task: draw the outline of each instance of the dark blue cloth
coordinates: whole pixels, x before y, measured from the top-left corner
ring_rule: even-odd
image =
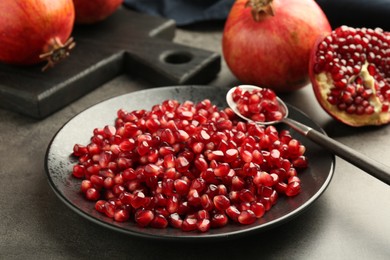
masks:
[[[333,29],[342,25],[346,25],[357,28],[361,27],[372,28],[380,27],[386,31],[390,31],[390,0],[317,0],[317,2],[326,14]]]
[[[125,6],[135,10],[153,15],[174,19],[178,26],[183,26],[203,21],[216,20],[225,20],[235,0],[124,0]],[[315,0],[319,5],[327,16],[333,28],[343,25],[355,27],[367,27],[369,28],[380,27],[388,31],[390,30],[390,0]]]
[[[235,0],[124,0],[125,6],[126,6],[138,11],[150,14],[151,15],[160,16],[173,19],[179,27],[203,21],[216,20],[225,20]]]

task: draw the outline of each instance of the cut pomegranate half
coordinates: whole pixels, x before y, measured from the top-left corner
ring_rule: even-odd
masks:
[[[316,98],[327,113],[336,119],[348,125],[354,126],[377,125],[386,124],[390,122],[390,111],[389,107],[390,95],[390,33],[386,32],[379,28],[374,29],[360,28],[354,28],[343,26],[334,30],[327,36],[318,41],[312,51],[310,62],[310,76]]]

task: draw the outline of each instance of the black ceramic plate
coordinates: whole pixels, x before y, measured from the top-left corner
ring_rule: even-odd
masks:
[[[146,237],[164,239],[184,239],[201,240],[234,237],[274,227],[291,219],[311,205],[325,190],[331,180],[334,169],[334,156],[319,146],[298,135],[293,136],[302,142],[307,148],[306,154],[309,159],[310,166],[300,174],[302,185],[302,191],[298,196],[291,198],[279,198],[278,203],[260,219],[253,224],[247,225],[229,224],[221,229],[211,229],[208,233],[192,232],[183,232],[177,229],[169,228],[165,229],[141,228],[132,222],[120,223],[114,221],[95,211],[93,202],[89,202],[83,198],[79,192],[81,182],[71,176],[72,168],[76,161],[71,155],[75,143],[87,144],[94,128],[113,124],[118,109],[123,108],[129,111],[137,109],[149,109],[154,105],[168,99],[174,99],[181,101],[190,100],[196,102],[207,98],[220,107],[226,107],[225,98],[228,89],[206,86],[174,86],[140,91],[116,97],[95,105],[76,116],[63,126],[54,137],[48,148],[45,161],[45,165],[49,182],[55,193],[61,200],[73,210],[82,216],[105,227],[124,233]],[[290,117],[322,132],[322,129],[301,112],[289,105]]]

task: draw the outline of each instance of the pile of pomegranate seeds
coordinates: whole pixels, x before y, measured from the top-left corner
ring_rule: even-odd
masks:
[[[246,91],[239,87],[236,87],[232,94],[232,100],[237,104],[237,109],[241,115],[254,121],[261,122],[265,122],[278,121],[282,119],[284,115],[280,110],[280,106],[275,93],[271,89],[263,88],[258,88],[251,91]]]
[[[78,159],[78,163],[74,165],[72,176],[82,179],[81,190],[87,200],[96,201],[95,209],[108,217],[121,222],[130,220],[143,227],[165,228],[169,226],[187,231],[197,230],[204,233],[211,228],[221,227],[230,222],[245,224],[252,224],[275,204],[279,196],[296,196],[301,190],[300,180],[297,174],[297,169],[307,167],[307,160],[304,155],[305,147],[286,130],[278,131],[274,126],[264,127],[251,123],[239,122],[230,108],[220,110],[208,100],[197,103],[187,101],[181,104],[174,100],[166,100],[161,104],[153,106],[151,111],[141,110],[129,112],[118,110],[115,126],[106,126],[101,129],[95,129],[88,145],[75,144],[73,153]]]
[[[390,43],[390,35],[379,28],[374,29],[360,28],[353,28],[345,26],[341,26],[335,30],[319,44],[316,54],[316,63],[313,70],[317,74],[324,72],[328,73],[332,78],[334,87],[328,93],[327,101],[339,109],[349,114],[360,115],[370,115],[376,112],[389,112],[390,88],[390,53],[389,49]],[[375,108],[371,101],[377,97],[381,104],[381,108]],[[371,75],[375,82],[372,84]]]

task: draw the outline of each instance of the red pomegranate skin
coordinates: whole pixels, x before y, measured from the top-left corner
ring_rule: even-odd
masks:
[[[72,0],[0,0],[0,61],[10,64],[21,65],[29,65],[38,63],[42,61],[38,56],[50,50],[50,46],[56,38],[60,43],[65,43],[72,33],[75,17],[74,6]]]
[[[76,24],[91,24],[99,22],[104,20],[114,13],[119,7],[123,2],[123,0],[93,0],[95,1],[87,0],[73,0],[75,6],[76,14]]]
[[[242,83],[255,85],[270,88],[277,92],[290,92],[303,87],[309,82],[308,70],[310,53],[312,47],[319,35],[326,34],[332,30],[327,18],[315,1],[311,0],[273,0],[274,16],[264,14],[259,21],[255,21],[251,13],[252,7],[246,7],[247,0],[237,0],[233,6],[227,19],[224,30],[222,44],[225,61],[232,72]]]

